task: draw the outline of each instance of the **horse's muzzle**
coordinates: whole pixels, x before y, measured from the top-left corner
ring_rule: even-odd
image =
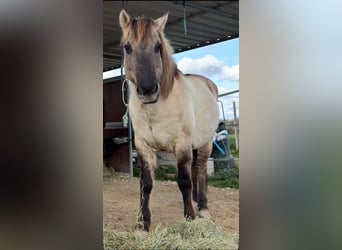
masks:
[[[154,88],[148,90],[143,88],[137,87],[137,93],[139,98],[144,104],[148,104],[155,103],[157,102],[159,98],[160,89],[160,85],[159,83],[155,85]]]

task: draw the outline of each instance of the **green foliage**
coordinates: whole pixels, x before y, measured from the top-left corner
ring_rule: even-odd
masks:
[[[228,187],[238,189],[239,187],[239,183],[238,179],[234,178],[232,179],[223,180],[219,180],[211,181],[211,180],[207,183],[211,186],[212,186],[220,188],[226,188]]]
[[[168,167],[160,167],[154,171],[156,181],[157,180],[162,180],[160,181],[170,180],[175,181],[176,179],[176,177],[177,171],[175,166],[170,166]],[[133,176],[136,177],[140,177],[140,172],[139,168],[135,167],[134,169],[133,167]]]
[[[236,149],[235,140],[235,135],[230,135],[229,134],[228,139],[229,146],[231,150]]]
[[[133,176],[136,177],[140,177],[140,171],[138,166],[134,167],[133,168]]]
[[[168,167],[161,167],[156,170],[155,171],[155,179],[158,180],[162,180],[162,181],[166,180],[170,180],[175,181],[176,179],[176,177],[177,171],[175,166],[170,166]]]
[[[217,187],[223,188],[227,187],[239,189],[239,168],[237,163],[235,163],[235,167],[231,169],[227,169],[225,166],[225,162],[215,162],[214,167],[214,172],[208,179],[208,185],[211,185]]]
[[[237,163],[235,163],[235,168],[229,169],[226,166],[226,162],[222,161],[215,161],[214,166],[214,172],[208,179],[208,185],[215,186],[215,187],[224,188],[229,187],[239,189],[239,168]],[[177,175],[177,170],[175,166],[168,167],[162,167],[155,170],[155,179],[158,180],[164,181],[168,180],[172,181],[176,181]],[[135,177],[139,177],[139,168],[133,168],[133,174]]]
[[[237,157],[239,157],[239,150],[232,149],[231,152],[232,156]]]

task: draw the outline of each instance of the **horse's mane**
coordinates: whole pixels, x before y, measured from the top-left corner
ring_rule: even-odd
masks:
[[[162,79],[161,81],[163,86],[161,86],[161,96],[164,100],[167,98],[171,91],[173,86],[174,78],[178,77],[179,71],[176,64],[174,63],[173,56],[172,58],[173,49],[163,33],[161,33],[160,36],[161,41],[162,45],[161,53],[163,68],[163,74]]]
[[[177,77],[180,72],[177,67],[177,66],[174,62],[172,55],[174,51],[168,40],[165,36],[163,31],[157,31],[162,44],[161,52],[163,71],[161,82],[161,88],[160,93],[161,97],[165,100],[171,92],[173,85],[174,77]],[[121,41],[125,40],[127,37],[131,37],[139,43],[146,37],[150,34],[152,34],[152,30],[154,23],[151,18],[147,18],[143,16],[144,17],[132,18],[129,24],[129,31],[125,34],[123,36]]]

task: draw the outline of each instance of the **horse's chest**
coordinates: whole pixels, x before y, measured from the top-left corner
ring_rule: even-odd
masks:
[[[147,123],[143,131],[142,135],[141,135],[144,139],[149,145],[150,146],[158,150],[160,150],[173,151],[177,137],[173,130],[169,130],[168,126],[162,122],[157,122],[159,123]]]
[[[179,130],[178,125],[171,116],[159,116],[144,114],[144,112],[139,112],[141,113],[132,114],[132,121],[136,136],[138,136],[151,147],[157,150],[173,151],[177,138]]]

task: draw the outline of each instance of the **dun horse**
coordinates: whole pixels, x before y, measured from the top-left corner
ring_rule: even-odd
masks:
[[[163,31],[168,18],[168,13],[156,20],[143,17],[133,18],[122,9],[119,19],[123,34],[121,41],[124,51],[124,63],[126,78],[129,82],[130,91],[129,104],[129,112],[135,133],[135,145],[138,153],[140,168],[140,209],[139,224],[143,225],[144,230],[149,231],[151,216],[149,205],[150,194],[153,186],[153,172],[157,165],[156,153],[161,150],[175,153],[177,161],[177,182],[183,198],[184,206],[184,215],[186,219],[194,219],[196,215],[192,202],[192,198],[197,204],[199,217],[206,218],[210,217],[207,204],[207,160],[211,153],[214,134],[218,123],[217,87],[213,82],[203,76],[186,74],[181,73],[174,62],[172,56],[173,50],[165,36]]]

